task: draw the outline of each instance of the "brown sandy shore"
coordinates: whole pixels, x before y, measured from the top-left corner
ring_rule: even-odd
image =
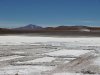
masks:
[[[34,36],[38,35],[36,36],[59,36],[59,37],[63,36],[66,37],[64,36],[68,37],[67,36],[71,37],[69,36],[74,37],[83,37],[81,36],[90,37],[100,37],[100,32],[85,32],[71,31],[52,31],[48,32],[26,32],[18,33],[20,32],[16,33],[0,33],[0,35],[23,35]]]

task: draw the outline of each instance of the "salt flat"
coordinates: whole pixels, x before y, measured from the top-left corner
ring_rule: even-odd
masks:
[[[68,50],[64,49],[66,50],[61,49],[61,50],[48,53],[47,54],[47,55],[52,56],[64,56],[75,57],[79,57],[81,55],[89,52],[89,50]]]
[[[28,36],[8,35],[10,36],[0,36],[0,75],[14,75],[18,73],[20,75],[99,75],[100,73],[100,56],[99,52],[100,46],[100,38],[98,37],[52,37]]]

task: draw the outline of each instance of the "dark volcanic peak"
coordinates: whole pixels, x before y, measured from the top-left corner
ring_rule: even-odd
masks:
[[[23,30],[37,30],[42,29],[42,27],[37,25],[30,24],[22,27],[16,28],[14,29]]]
[[[43,28],[41,26],[33,25],[34,24],[30,24],[26,26],[23,27],[34,29],[35,28]]]

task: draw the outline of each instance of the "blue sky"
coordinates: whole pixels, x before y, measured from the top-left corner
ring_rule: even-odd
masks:
[[[34,24],[42,26],[49,26],[66,25],[84,25],[95,26],[99,26],[100,24],[100,0],[0,0],[0,27],[16,27],[23,26],[29,24]]]

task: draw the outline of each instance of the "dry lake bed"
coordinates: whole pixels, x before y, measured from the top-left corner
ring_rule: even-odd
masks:
[[[52,37],[34,36],[30,36],[12,35],[7,36],[2,35],[1,37],[0,35],[0,75],[100,75],[100,37]]]

